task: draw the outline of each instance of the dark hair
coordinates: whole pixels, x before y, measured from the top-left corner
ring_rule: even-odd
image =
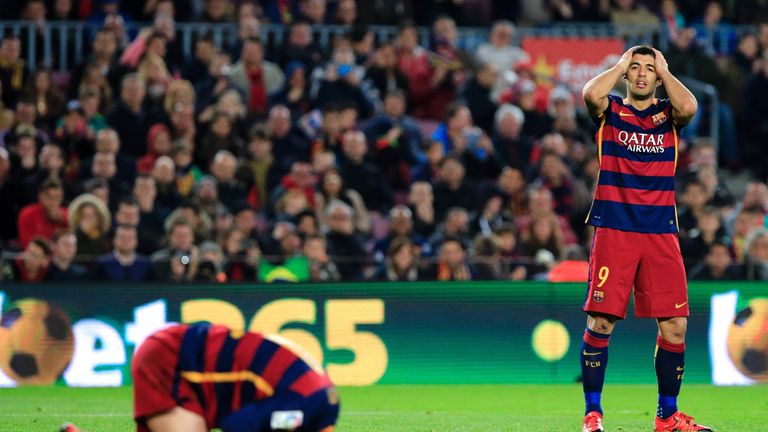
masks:
[[[35,236],[30,242],[30,244],[34,244],[41,248],[44,252],[46,256],[50,256],[51,252],[50,244],[49,240],[41,236]]]
[[[63,190],[63,188],[62,184],[59,180],[55,179],[47,179],[42,183],[38,189],[38,193],[42,193],[48,190],[53,189]]]
[[[462,240],[462,239],[456,236],[446,236],[441,243],[441,247],[447,243],[451,242],[455,242],[456,243],[460,246],[462,250],[466,251],[467,247],[467,246]]]
[[[139,205],[138,201],[135,197],[131,196],[129,196],[121,199],[118,204],[118,208],[121,206],[125,205],[134,207],[138,207]]]
[[[460,110],[467,107],[464,103],[460,102],[451,102],[447,107],[445,113],[445,122],[447,123],[451,118],[455,117]]]
[[[641,45],[636,48],[632,51],[632,55],[638,54],[641,55],[649,55],[655,58],[655,53],[652,47],[647,45]]]
[[[731,256],[731,252],[730,245],[726,243],[723,239],[719,238],[716,238],[708,247],[707,254],[711,253],[714,248],[718,246],[725,247],[728,252]]]
[[[197,37],[196,43],[203,42],[214,44],[215,42],[213,37],[211,33],[210,32],[206,32]]]
[[[407,19],[403,19],[397,26],[397,33],[399,34],[406,30],[411,29],[412,29],[418,32],[418,28],[416,24],[413,20]]]
[[[263,125],[260,124],[255,126],[250,130],[249,135],[249,140],[254,141],[252,140],[272,141],[267,130]]]
[[[443,168],[446,163],[450,161],[453,161],[457,163],[462,166],[464,166],[463,162],[462,161],[458,156],[454,155],[448,155],[443,158],[439,163],[439,168]]]
[[[393,256],[398,253],[401,249],[405,247],[409,247],[413,248],[415,245],[411,239],[406,236],[399,236],[391,240],[387,253],[387,256]]]
[[[260,37],[256,36],[247,36],[243,41],[243,45],[247,44],[248,43],[255,43],[259,45],[260,46],[262,45],[262,41]]]

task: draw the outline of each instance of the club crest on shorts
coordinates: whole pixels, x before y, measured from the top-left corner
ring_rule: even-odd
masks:
[[[661,112],[652,116],[652,120],[655,125],[659,125],[663,123],[667,120],[665,113]]]
[[[603,301],[604,301],[604,296],[605,292],[602,290],[594,290],[592,296],[592,298],[595,303],[599,303]]]

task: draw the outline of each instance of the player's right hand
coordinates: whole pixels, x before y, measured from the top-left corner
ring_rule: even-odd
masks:
[[[634,51],[639,46],[633,46],[626,51],[621,57],[617,63],[621,68],[622,74],[626,74],[628,70],[631,61],[633,49]]]

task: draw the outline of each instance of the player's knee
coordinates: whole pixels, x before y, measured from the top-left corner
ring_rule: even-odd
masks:
[[[607,317],[601,316],[596,316],[590,315],[590,317],[588,320],[587,327],[591,330],[598,333],[605,334],[611,334],[613,330],[615,325],[615,321]]]
[[[663,339],[671,343],[684,343],[687,329],[687,318],[683,317],[677,317],[671,318],[659,322],[660,333]]]

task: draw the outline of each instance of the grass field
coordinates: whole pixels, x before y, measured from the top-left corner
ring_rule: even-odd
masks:
[[[579,431],[583,411],[581,388],[576,385],[379,385],[359,388],[341,387],[342,412],[337,431],[542,431]],[[86,431],[97,432],[130,431],[134,429],[131,417],[131,388],[88,389],[27,387],[14,389],[0,389],[0,431],[7,432],[55,431],[64,421],[72,421]],[[688,385],[683,387],[680,407],[721,432],[768,431],[768,387],[717,387],[701,385]],[[604,393],[605,425],[608,431],[650,431],[655,407],[655,385],[607,385]]]

